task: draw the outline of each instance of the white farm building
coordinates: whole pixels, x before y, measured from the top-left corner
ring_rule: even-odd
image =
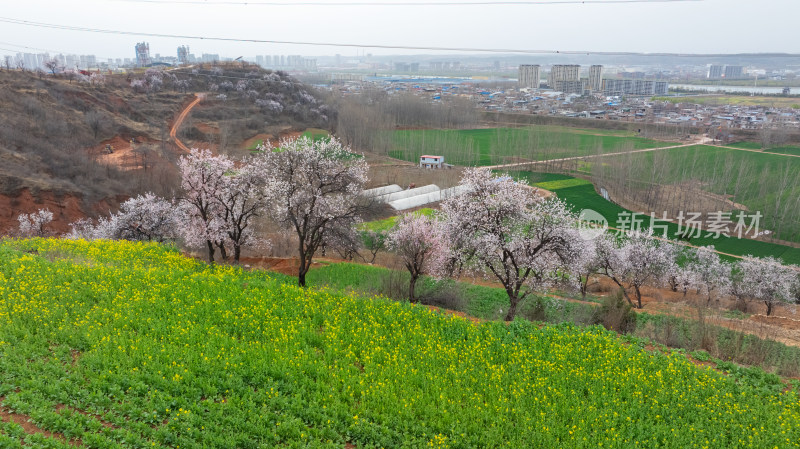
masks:
[[[440,169],[444,168],[444,156],[426,155],[422,155],[420,158],[419,167],[421,168],[436,169]]]

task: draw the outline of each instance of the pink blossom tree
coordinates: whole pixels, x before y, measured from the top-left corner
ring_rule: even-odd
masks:
[[[277,223],[293,230],[297,234],[299,263],[298,274],[298,285],[306,286],[306,276],[315,253],[325,241],[326,236],[340,234],[356,225],[360,220],[359,216],[363,208],[361,193],[367,178],[368,167],[364,158],[354,153],[335,139],[313,141],[307,137],[294,140],[282,140],[275,152],[268,146],[260,146],[259,163],[267,177],[266,188],[269,198],[269,213]]]
[[[445,239],[440,225],[435,218],[417,213],[410,213],[402,216],[387,236],[387,247],[398,255],[410,274],[410,278],[408,296],[409,302],[415,302],[415,286],[420,276],[424,274],[440,273],[447,257]]]
[[[265,180],[266,168],[260,165],[261,159],[253,158],[244,161],[239,167],[234,169],[221,179],[221,187],[215,191],[212,198],[217,204],[223,225],[222,230],[225,235],[225,239],[232,245],[235,264],[239,262],[242,248],[250,246],[255,247],[266,247],[268,242],[258,237],[253,228],[254,219],[260,215],[266,206],[267,192],[265,188]]]
[[[235,163],[225,156],[215,156],[208,150],[192,149],[189,155],[181,157],[178,164],[181,174],[181,186],[184,191],[184,195],[180,200],[185,212],[180,230],[187,245],[195,247],[205,246],[208,251],[208,259],[210,263],[214,262],[216,247],[222,251],[223,260],[226,256],[225,243],[226,234],[225,229],[224,211],[217,198],[224,196],[224,191],[229,185],[226,175],[233,169]]]
[[[43,237],[48,233],[46,229],[47,225],[53,220],[53,213],[46,209],[41,209],[36,212],[29,214],[20,214],[17,218],[19,225],[19,235],[26,237]]]
[[[494,177],[488,169],[477,168],[465,170],[460,184],[466,193],[446,200],[441,207],[445,235],[450,244],[451,263],[457,266],[495,277],[504,287],[509,298],[510,305],[505,320],[513,320],[522,301],[532,292],[542,290],[564,280],[568,262],[576,255],[575,239],[579,238],[575,226],[577,218],[563,202],[554,199],[543,201],[526,185],[514,181],[509,177]]]
[[[675,246],[670,243],[657,240],[651,234],[639,232],[632,232],[618,239],[607,239],[599,241],[598,252],[601,262],[601,273],[607,276],[621,288],[624,296],[631,306],[637,308],[642,309],[642,297],[641,288],[646,285],[657,285],[668,279],[675,271],[677,266],[675,262]],[[634,305],[632,294],[636,301]]]

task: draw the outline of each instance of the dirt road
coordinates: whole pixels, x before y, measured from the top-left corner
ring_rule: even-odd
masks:
[[[177,138],[177,132],[180,127],[185,119],[194,107],[201,101],[205,98],[205,94],[196,94],[196,99],[194,100],[188,105],[181,112],[175,121],[170,131],[170,137],[179,148],[188,154],[191,150]]]
[[[492,170],[535,165],[577,160],[584,160],[596,158],[607,157],[629,154],[647,152],[677,148],[681,148],[698,145],[697,141],[692,143],[652,148],[610,153],[578,156],[537,161],[504,164],[484,167]]]

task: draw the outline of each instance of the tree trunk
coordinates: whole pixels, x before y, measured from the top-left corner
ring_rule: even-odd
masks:
[[[228,259],[228,255],[225,247],[224,244],[218,244],[217,246],[219,247],[220,251],[221,257],[223,261],[227,261]]]
[[[584,280],[582,280],[580,289],[581,291],[582,299],[585,299],[588,292],[588,283],[590,278],[591,277],[587,275]]]
[[[619,280],[616,279],[616,277],[610,276],[610,277],[620,288],[623,294],[623,296],[628,302],[631,307],[635,307],[635,306],[626,289]]]
[[[298,285],[301,287],[306,287],[306,274],[308,271],[306,260],[306,250],[301,239],[299,246],[299,257],[298,280]]]
[[[636,295],[637,303],[637,307],[638,309],[642,309],[642,296],[638,286],[634,286],[635,291]]]
[[[504,321],[513,321],[516,315],[519,302],[518,296],[513,296],[509,293],[510,306],[507,314]]]
[[[765,301],[765,303],[767,307],[767,311],[766,315],[769,316],[771,316],[773,307],[773,303],[769,301]]]
[[[416,275],[412,274],[411,277],[409,287],[409,302],[414,304],[415,300],[415,285],[417,281],[418,277],[418,275]]]
[[[209,240],[207,240],[208,254],[208,259],[210,264],[214,264],[214,255],[215,251],[213,243]]]
[[[235,264],[239,264],[241,252],[241,246],[239,245],[234,245],[234,260]]]

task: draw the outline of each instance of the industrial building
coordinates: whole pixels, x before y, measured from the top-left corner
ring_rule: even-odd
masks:
[[[149,44],[146,42],[142,42],[135,45],[136,58],[136,62],[137,66],[142,67],[150,66],[152,62],[149,51]]]
[[[739,79],[744,78],[743,73],[743,66],[733,66],[729,65],[725,67],[725,73],[724,75],[725,79]]]
[[[732,65],[723,66],[721,65],[710,65],[708,73],[708,79],[740,79],[745,78],[744,71],[742,66]]]
[[[709,68],[707,79],[720,79],[722,76],[723,70],[723,66],[721,65],[711,65]]]
[[[518,85],[521,88],[529,88],[538,89],[540,86],[540,65],[532,65],[524,64],[519,66]]]
[[[642,96],[665,95],[668,93],[668,83],[664,81],[629,79],[606,79],[603,83],[603,94],[607,96],[621,96],[625,95],[634,96]]]

